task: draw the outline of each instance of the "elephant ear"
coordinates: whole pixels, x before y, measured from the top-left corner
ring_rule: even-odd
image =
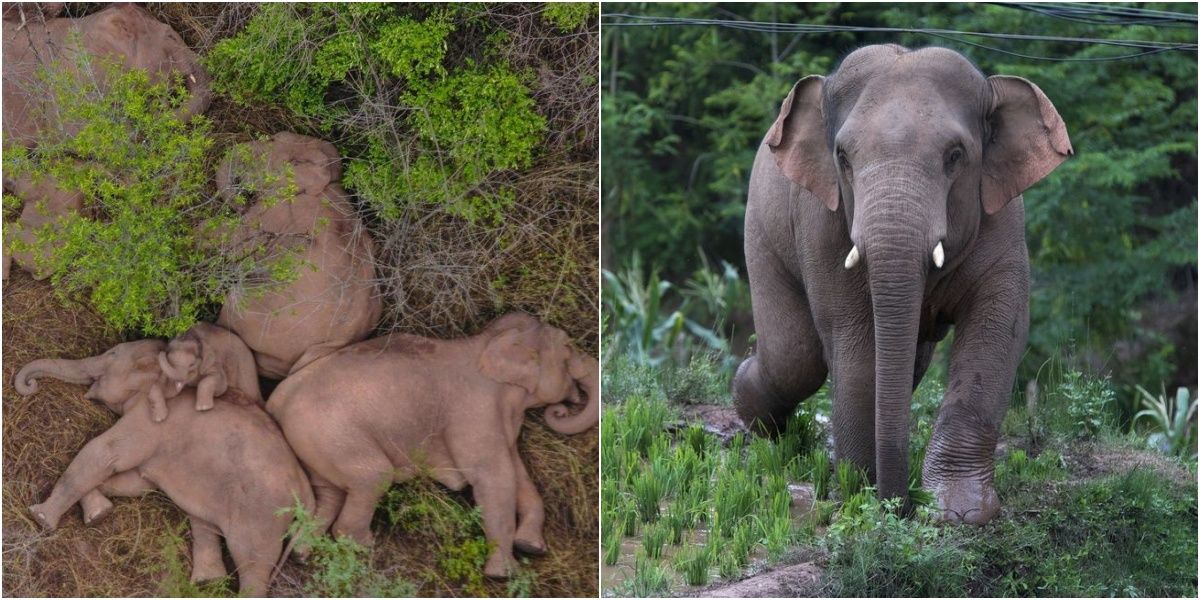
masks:
[[[823,87],[825,78],[820,76],[808,76],[796,83],[782,104],[778,117],[768,132],[766,142],[778,166],[787,178],[803,187],[824,203],[831,210],[837,210],[839,202],[837,173],[832,154],[827,143],[827,130],[823,109]]]
[[[518,386],[524,389],[530,394],[536,393],[541,373],[538,331],[536,327],[518,327],[504,330],[490,339],[484,348],[480,358],[480,370],[486,376],[496,381]]]
[[[990,136],[984,148],[983,171],[981,181],[981,195],[984,208],[988,214],[994,214],[1035,183],[1046,176],[1074,152],[1064,122],[1051,102],[1036,85],[1022,78],[1009,76],[993,76],[988,79],[993,95],[993,105],[988,117]]]

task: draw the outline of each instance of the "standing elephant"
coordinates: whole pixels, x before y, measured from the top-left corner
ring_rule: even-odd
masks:
[[[230,394],[230,399],[262,405],[263,401],[259,385],[254,357],[249,349],[237,335],[221,327],[199,321],[183,334],[170,341],[166,350],[158,354],[158,364],[163,374],[150,390],[151,414],[155,423],[165,420],[168,414],[165,400],[178,395],[185,386],[196,387],[196,410],[203,411],[214,407],[214,398],[226,394],[227,390],[234,389],[241,393]]]
[[[567,334],[522,313],[511,313],[493,322],[478,335],[463,339],[441,340],[397,334],[361,342],[318,359],[283,380],[266,404],[311,476],[317,500],[317,516],[338,535],[348,535],[368,546],[374,541],[369,527],[377,502],[389,485],[425,472],[454,491],[470,485],[482,513],[485,536],[495,547],[484,568],[488,576],[504,577],[514,565],[513,548],[532,553],[544,552],[542,501],[518,453],[517,440],[526,409],[547,406],[544,416],[549,427],[567,435],[581,432],[597,424],[599,413],[597,360],[571,348]],[[571,415],[568,405],[583,404],[579,412]]]
[[[144,340],[120,344],[102,355],[78,360],[44,359],[31,362],[16,374],[15,388],[24,396],[37,392],[37,377],[47,376],[90,386],[85,398],[101,401],[122,418],[80,450],[45,501],[29,508],[41,526],[54,530],[64,513],[77,503],[82,505],[85,523],[94,523],[113,508],[106,496],[135,496],[160,489],[189,516],[193,539],[193,581],[213,580],[227,575],[219,542],[223,535],[238,571],[241,594],[251,596],[265,595],[273,565],[284,558],[282,541],[292,518],[278,513],[298,501],[309,511],[314,510],[315,501],[305,473],[274,421],[256,403],[219,402],[207,412],[191,410],[196,400],[191,388],[167,401],[174,416],[162,424],[152,422],[145,391],[158,379],[158,356],[166,347],[160,340]]]
[[[907,496],[911,393],[924,374],[936,344],[955,325],[946,394],[924,459],[923,484],[933,492],[944,520],[984,523],[1001,508],[993,484],[993,455],[1028,329],[1029,263],[1024,238],[1022,193],[1073,153],[1064,123],[1048,98],[1031,81],[1009,76],[986,77],[958,52],[934,47],[911,51],[896,45],[867,46],[847,55],[833,75],[805,77],[794,86],[759,148],[752,172],[745,222],[745,249],[758,342],[756,354],[742,362],[732,383],[737,410],[745,421],[761,431],[776,431],[800,401],[814,393],[830,374],[833,384],[833,432],[837,457],[865,468],[882,498]]]
[[[337,151],[329,142],[282,131],[269,140],[249,143],[236,148],[218,169],[217,187],[226,198],[234,198],[240,192],[250,192],[256,202],[247,209],[235,237],[235,243],[254,243],[263,232],[287,241],[301,262],[296,280],[258,296],[230,293],[216,323],[238,334],[254,353],[260,375],[279,380],[312,359],[368,337],[380,318],[383,306],[374,284],[374,243],[355,214],[340,183],[341,167]],[[276,201],[285,170],[290,169],[296,196]]]

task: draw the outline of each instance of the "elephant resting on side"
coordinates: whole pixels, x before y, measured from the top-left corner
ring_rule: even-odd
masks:
[[[3,132],[5,145],[15,143],[32,147],[40,131],[52,124],[69,128],[69,124],[49,123],[59,113],[37,81],[37,68],[51,66],[54,60],[61,60],[61,68],[76,69],[71,52],[77,47],[85,53],[100,57],[113,56],[132,69],[144,69],[154,80],[172,72],[180,73],[192,97],[182,109],[183,116],[203,114],[211,102],[211,78],[200,64],[198,57],[169,26],[158,21],[144,9],[134,4],[116,4],[96,13],[77,19],[66,18],[11,20],[6,16],[3,22]],[[97,78],[95,73],[78,74],[93,83]],[[68,43],[75,32],[80,36],[78,45]]]
[[[195,387],[196,411],[210,410],[214,405],[214,398],[225,395],[227,390],[236,389],[239,393],[230,395],[225,399],[262,405],[263,401],[257,377],[256,365],[251,351],[237,335],[221,327],[203,322],[198,322],[186,332],[170,341],[166,350],[158,354],[158,364],[163,374],[150,390],[151,414],[154,422],[162,422],[168,415],[165,400],[179,394],[185,386]]]
[[[292,517],[276,514],[298,500],[311,512],[315,503],[307,477],[274,421],[257,404],[220,401],[206,413],[190,410],[196,399],[190,389],[169,400],[173,417],[160,425],[152,422],[145,390],[158,379],[157,357],[166,345],[157,339],[118,344],[103,355],[79,360],[42,359],[29,363],[16,374],[15,389],[24,396],[37,392],[37,377],[49,376],[73,383],[92,384],[84,398],[99,400],[121,416],[113,426],[82,447],[45,501],[29,508],[41,526],[53,530],[66,511],[78,501],[83,508],[85,523],[94,523],[113,508],[106,495],[134,496],[160,489],[190,517],[193,540],[193,582],[215,579],[226,576],[218,537],[224,536],[237,568],[242,595],[262,596],[266,593],[273,565],[284,558],[282,541]]]
[[[535,554],[545,552],[543,503],[518,453],[517,440],[526,409],[548,405],[544,416],[549,427],[564,434],[580,433],[597,424],[599,413],[597,360],[571,348],[567,334],[522,313],[511,313],[493,322],[477,336],[443,341],[398,333],[361,342],[315,360],[286,378],[269,398],[267,406],[311,476],[317,500],[317,517],[337,535],[348,535],[368,546],[374,541],[369,527],[377,502],[389,485],[425,472],[450,489],[459,490],[469,484],[482,513],[485,536],[495,547],[485,566],[486,575],[503,578],[514,564],[513,548]],[[568,404],[583,404],[581,412],[569,414]]]
[[[216,323],[237,333],[254,352],[260,375],[277,380],[316,357],[366,338],[377,325],[383,307],[374,285],[374,244],[354,212],[340,183],[340,162],[336,149],[326,141],[281,131],[268,141],[251,142],[236,148],[218,169],[217,182],[219,193],[231,200],[238,191],[257,192],[259,201],[248,208],[234,237],[235,244],[252,243],[262,232],[291,240],[301,262],[297,280],[255,298],[233,292],[228,296]],[[282,188],[283,168],[290,166],[297,195],[279,202],[264,201]],[[267,181],[267,174],[275,175],[275,182]],[[250,163],[240,158],[249,155]]]

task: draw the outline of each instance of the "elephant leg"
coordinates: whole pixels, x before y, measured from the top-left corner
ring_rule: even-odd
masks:
[[[520,456],[515,443],[510,451],[516,476],[516,499],[517,527],[514,538],[514,549],[524,553],[534,555],[546,554],[547,546],[543,536],[544,516],[544,507],[542,499],[536,487],[529,476],[525,465]]]
[[[316,506],[315,511],[315,517],[320,525],[314,534],[323,535],[337,519],[342,509],[346,499],[346,492],[320,476],[310,472],[311,485],[314,493]]]
[[[746,245],[747,266],[752,289],[752,307],[757,337],[756,354],[743,361],[737,370],[732,386],[734,403],[740,418],[755,432],[771,435],[779,433],[799,403],[814,393],[824,384],[828,371],[823,355],[823,347],[802,285],[789,274],[774,254],[765,249],[755,249],[755,239],[748,235]]]
[[[236,566],[239,580],[239,597],[266,597],[270,578],[275,563],[280,557],[283,547],[282,537],[268,535],[259,528],[268,527],[269,523],[247,523],[238,534],[225,536],[232,557]]]
[[[219,529],[214,525],[193,515],[189,515],[193,545],[191,582],[199,583],[221,579],[228,575],[221,553]]]
[[[54,487],[49,498],[45,502],[28,507],[36,520],[46,529],[54,529],[65,512],[89,493],[115,474],[134,468],[155,452],[154,444],[146,443],[145,435],[123,418],[106,431],[92,440],[78,453]],[[146,415],[138,413],[135,417],[141,418]]]
[[[447,431],[446,439],[454,464],[461,466],[472,488],[474,500],[481,510],[485,536],[494,547],[484,566],[485,575],[496,578],[508,577],[516,562],[512,552],[516,527],[517,499],[518,488],[517,475],[511,454],[502,450],[513,445],[503,438],[503,427],[498,427],[481,435],[476,424],[472,429],[460,424],[460,429]]]
[[[112,512],[113,505],[108,497],[137,497],[156,490],[156,486],[142,477],[136,470],[129,470],[115,475],[107,479],[99,487],[88,492],[80,501],[83,512],[83,520],[86,525],[95,524]]]
[[[926,453],[923,469],[923,485],[934,493],[943,520],[979,524],[988,522],[999,512],[1000,504],[993,483],[995,450],[1018,364],[1025,346],[1028,329],[1027,277],[1014,278],[1007,282],[996,282],[979,290],[977,299],[956,326],[946,393]]]
[[[390,475],[390,462],[386,468],[364,468],[364,472],[374,474],[350,485],[346,493],[343,504],[332,530],[335,537],[348,536],[365,547],[372,547],[375,540],[369,526],[379,500],[386,491],[391,480]]]
[[[876,368],[874,334],[869,326],[861,329],[845,330],[836,335],[834,354],[834,373],[832,379],[832,408],[831,421],[836,461],[848,461],[866,472],[870,481],[875,482],[877,477],[876,460],[875,384]]]

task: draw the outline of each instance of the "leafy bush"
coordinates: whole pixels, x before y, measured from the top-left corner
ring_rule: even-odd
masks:
[[[1108,423],[1107,410],[1115,399],[1115,394],[1107,378],[1084,376],[1079,370],[1066,373],[1057,390],[1057,394],[1066,402],[1068,413],[1073,422],[1076,435],[1083,437],[1093,437]]]
[[[537,113],[527,82],[531,74],[517,72],[484,47],[479,57],[447,57],[458,28],[488,27],[487,19],[477,19],[464,4],[422,7],[408,15],[389,4],[366,3],[350,5],[262,5],[240,35],[220,41],[206,58],[217,88],[245,105],[254,101],[282,104],[320,131],[343,133],[338,149],[349,158],[343,182],[385,220],[396,220],[407,207],[425,202],[442,206],[470,222],[497,222],[514,199],[514,191],[498,183],[499,174],[529,166],[546,130],[546,119]]]
[[[554,24],[560,31],[567,32],[576,30],[582,25],[597,14],[596,5],[592,3],[582,2],[549,2],[541,16]]]
[[[38,252],[39,269],[48,272],[56,292],[65,303],[82,295],[117,330],[133,330],[159,336],[174,336],[188,329],[211,304],[219,304],[235,285],[270,285],[291,279],[295,268],[276,260],[288,255],[257,241],[235,250],[227,245],[228,235],[240,219],[232,206],[205,194],[212,141],[207,120],[196,116],[185,124],[176,111],[187,102],[186,90],[180,81],[152,83],[144,70],[127,70],[110,60],[80,58],[76,60],[96,60],[104,86],[80,85],[72,71],[61,64],[46,65],[39,72],[39,80],[60,110],[55,126],[42,131],[35,151],[19,147],[5,148],[4,161],[6,177],[51,178],[63,190],[83,193],[84,215],[75,214],[40,229],[32,246],[10,236],[9,250]],[[11,231],[21,231],[21,223],[7,223]],[[72,68],[82,72],[82,62]]]
[[[307,545],[310,549],[308,562],[316,567],[306,587],[307,592],[319,597],[410,597],[415,595],[418,587],[402,579],[390,579],[371,567],[371,551],[349,538],[318,534],[318,521],[297,500],[292,507],[279,511],[294,517],[287,533],[297,544]]]

